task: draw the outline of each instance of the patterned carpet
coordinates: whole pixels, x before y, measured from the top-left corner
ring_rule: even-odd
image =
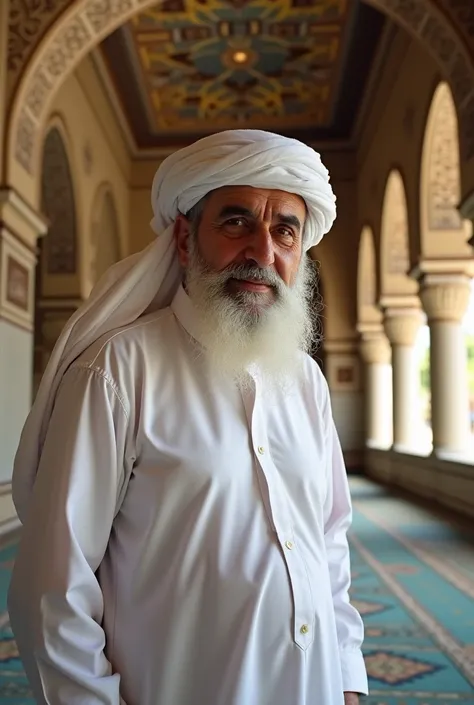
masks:
[[[382,488],[362,478],[351,478],[354,506],[354,522],[351,537],[353,564],[353,581],[352,598],[363,616],[366,628],[365,655],[370,681],[371,695],[364,700],[364,705],[441,705],[474,704],[474,525],[464,522],[458,526],[448,523],[445,519],[402,498],[391,496]],[[21,666],[6,614],[6,595],[15,546],[9,546],[0,551],[0,705],[34,705]]]

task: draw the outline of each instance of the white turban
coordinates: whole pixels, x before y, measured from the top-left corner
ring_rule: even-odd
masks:
[[[177,257],[173,234],[173,225],[178,213],[186,213],[209,192],[227,185],[241,185],[280,190],[297,194],[304,199],[308,211],[304,232],[304,245],[306,250],[318,243],[331,227],[336,216],[335,197],[329,183],[329,175],[316,152],[301,142],[263,131],[236,130],[222,132],[203,139],[171,155],[159,167],[152,186],[153,229],[158,236],[146,249],[117,263],[106,272],[93,290],[90,296],[68,321],[55,346],[43,376],[34,404],[24,426],[14,463],[13,480],[13,498],[20,519],[24,522],[59,384],[68,367],[97,339],[114,329],[130,324],[143,314],[169,305],[181,281],[182,275]]]

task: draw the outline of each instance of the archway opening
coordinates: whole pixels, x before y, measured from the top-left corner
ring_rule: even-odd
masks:
[[[428,312],[433,319],[432,343],[435,347],[431,350],[430,333],[425,331],[419,347],[423,393],[426,398],[435,394],[434,407],[429,409],[430,421],[433,414],[434,431],[443,439],[447,432],[442,430],[448,427],[440,410],[448,405],[445,392],[441,392],[440,373],[450,375],[449,366],[453,364],[452,354],[456,356],[456,378],[464,381],[466,371],[461,372],[461,367],[468,366],[469,388],[469,400],[465,394],[465,382],[461,381],[452,388],[459,391],[449,397],[452,405],[451,412],[457,419],[457,427],[463,426],[465,435],[468,426],[471,437],[469,453],[474,453],[472,438],[474,399],[474,372],[470,369],[474,364],[472,296],[470,309],[464,314],[465,296],[456,295],[456,283],[465,290],[466,277],[471,269],[472,251],[468,244],[472,231],[472,223],[462,218],[458,209],[461,196],[461,185],[459,135],[457,113],[450,87],[443,81],[437,86],[433,96],[425,128],[421,166],[420,201],[420,242],[421,248],[420,257],[427,287],[438,285],[440,294],[428,305],[434,309]],[[429,359],[433,363],[434,377],[429,374]],[[451,356],[444,353],[450,340]],[[453,345],[455,338],[458,342],[455,354]],[[440,439],[434,438],[435,446],[439,447]],[[466,423],[465,414],[470,415]]]
[[[383,204],[380,259],[381,299],[390,332],[392,346],[393,370],[394,445],[399,449],[423,455],[431,451],[431,433],[426,417],[427,394],[423,392],[422,383],[420,346],[427,333],[426,322],[421,314],[418,293],[418,283],[409,276],[410,260],[408,213],[405,188],[402,176],[397,169],[393,169],[388,176]]]

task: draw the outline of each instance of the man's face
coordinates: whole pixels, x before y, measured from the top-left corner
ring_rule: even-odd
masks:
[[[246,186],[228,186],[212,192],[206,201],[197,233],[197,245],[201,256],[209,268],[215,271],[234,270],[236,265],[243,265],[235,278],[228,278],[227,293],[237,297],[245,292],[252,292],[254,300],[264,306],[272,304],[276,298],[275,283],[293,286],[301,262],[303,229],[306,216],[306,207],[302,198],[297,195],[278,190],[254,188]],[[189,225],[184,217],[180,216],[181,222],[177,224],[177,241],[180,261],[185,269],[189,264],[188,233]]]
[[[280,383],[291,375],[298,350],[308,350],[314,337],[314,321],[309,296],[314,284],[314,272],[307,258],[302,257],[302,237],[306,211],[305,202],[299,197],[282,191],[241,187],[224,187],[210,194],[204,203],[198,228],[183,215],[176,222],[175,232],[180,262],[185,271],[185,284],[201,323],[201,339],[207,350],[213,369],[243,381],[249,364],[256,362],[269,381]]]

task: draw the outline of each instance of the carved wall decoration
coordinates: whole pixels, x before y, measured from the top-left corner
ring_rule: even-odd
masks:
[[[63,23],[50,43],[42,49],[38,69],[28,77],[24,91],[18,101],[19,110],[14,121],[15,128],[14,147],[15,158],[29,173],[33,173],[33,160],[39,153],[42,128],[42,120],[46,118],[48,103],[66,75],[88,51],[92,49],[102,38],[128,19],[142,7],[150,5],[150,0],[76,0],[77,11],[69,12]],[[12,72],[20,72],[39,43],[44,32],[52,26],[63,10],[72,4],[67,0],[13,0],[17,11],[11,21],[14,25],[20,21],[26,26],[31,18],[31,32],[23,34],[23,49],[12,50],[10,62]],[[14,75],[9,79],[14,82]]]
[[[460,176],[458,128],[455,108],[447,85],[443,84],[440,88],[437,100],[434,107],[435,111],[431,142],[428,146],[429,152],[428,187],[428,222],[430,230],[449,229],[453,230],[462,228],[462,221],[457,208],[460,196]]]
[[[382,236],[385,245],[384,250],[384,270],[388,273],[394,275],[406,275],[409,268],[409,243],[407,209],[405,193],[403,182],[399,173],[395,171],[390,174],[387,184],[384,205]]]
[[[52,128],[46,138],[44,148],[41,197],[41,209],[51,223],[45,242],[45,269],[48,274],[75,274],[77,267],[76,223],[75,203],[72,179],[67,154],[61,134],[57,128]]]
[[[70,4],[69,0],[10,0],[9,13],[9,35],[7,64],[9,72],[17,74],[25,64],[45,32],[59,15],[63,9]]]
[[[474,45],[473,41],[474,37],[474,3],[470,0],[439,0],[440,3],[449,14],[460,33],[466,40],[467,47],[471,49],[471,53],[474,53]]]
[[[29,310],[29,286],[30,282],[28,269],[10,255],[7,259],[6,292],[6,301],[25,311]]]
[[[340,353],[331,353],[328,357],[326,367],[327,378],[331,389],[335,392],[356,392],[360,389],[361,377],[360,362],[358,356]]]
[[[435,2],[427,0],[368,0],[372,4],[401,24],[413,35],[419,38],[421,42],[438,63],[442,72],[450,84],[458,111],[460,138],[463,157],[467,160],[474,156],[474,131],[472,127],[472,110],[469,106],[474,97],[474,44],[470,38],[472,15],[474,11],[471,0],[442,0],[444,7],[442,12],[436,6]],[[468,29],[462,22],[468,19]]]
[[[11,155],[30,173],[39,168],[42,129],[47,116],[48,104],[61,82],[84,55],[98,44],[103,38],[138,12],[157,3],[149,0],[75,0],[73,7],[67,0],[12,0],[12,14],[10,18],[10,70],[24,73],[11,115],[13,128]],[[472,127],[474,92],[474,64],[472,50],[468,49],[467,37],[472,36],[472,12],[470,0],[443,0],[444,12],[440,11],[432,0],[370,0],[372,5],[393,18],[418,37],[437,61],[443,74],[453,83],[453,94],[458,110],[462,155],[467,159],[474,155],[474,131]],[[47,29],[51,28],[56,20],[57,29],[49,44],[38,49],[35,73],[25,65]],[[61,15],[67,5],[68,11],[61,20]],[[456,26],[449,22],[451,14]]]

